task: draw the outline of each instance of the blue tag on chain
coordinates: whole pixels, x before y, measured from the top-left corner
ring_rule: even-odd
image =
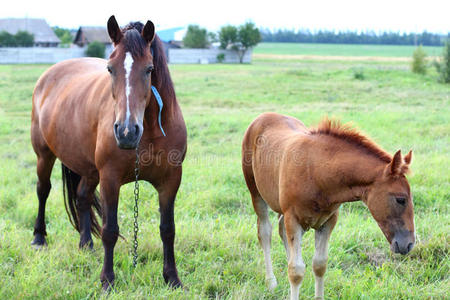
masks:
[[[163,102],[161,97],[155,86],[152,85],[151,88],[154,95],[157,101],[159,108],[158,120],[159,126],[164,136],[166,136],[166,135],[162,127],[161,122],[161,114],[163,106]]]

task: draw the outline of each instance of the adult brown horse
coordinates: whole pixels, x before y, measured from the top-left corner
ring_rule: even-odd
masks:
[[[119,233],[117,213],[120,186],[135,180],[136,146],[141,157],[139,179],[149,181],[158,191],[160,210],[160,233],[163,244],[164,258],[163,276],[166,282],[176,287],[181,285],[177,272],[174,255],[174,203],[182,175],[182,163],[186,150],[186,127],[175,94],[165,57],[162,43],[156,35],[153,23],[131,23],[121,31],[113,15],[108,21],[108,31],[115,47],[108,61],[94,58],[71,59],[54,65],[41,76],[34,90],[31,133],[32,143],[38,159],[37,164],[39,209],[34,230],[33,245],[40,246],[46,245],[46,234],[44,217],[46,200],[51,187],[50,177],[56,156],[63,164],[63,177],[68,195],[68,207],[75,226],[80,233],[80,247],[93,247],[91,232],[100,233],[104,248],[104,262],[100,278],[105,290],[114,284],[113,253]],[[158,123],[159,108],[155,96],[151,91],[152,84],[160,91],[164,104],[161,117],[162,129]],[[102,215],[103,227],[99,228],[92,207],[96,207]],[[101,209],[94,191],[99,183],[100,189]]]
[[[242,166],[245,179],[252,198],[254,208],[258,218],[258,236],[265,256],[266,278],[272,290],[277,284],[273,273],[270,255],[271,225],[268,216],[268,207],[280,214],[279,225],[279,232],[286,249],[288,260],[288,272],[291,289],[291,299],[298,299],[300,285],[305,273],[305,266],[301,254],[301,243],[304,232],[311,228],[315,228],[315,252],[313,260],[313,270],[315,274],[315,297],[321,299],[324,295],[324,275],[326,270],[328,251],[328,240],[337,220],[339,207],[342,203],[361,200],[365,203],[384,234],[391,245],[391,250],[396,253],[406,254],[411,250],[415,242],[413,204],[409,185],[405,176],[412,159],[411,150],[403,159],[399,150],[393,157],[384,151],[366,137],[350,127],[326,119],[315,129],[307,129],[303,123],[292,117],[271,113],[265,113],[258,117],[248,128],[243,141],[242,151],[243,157]]]

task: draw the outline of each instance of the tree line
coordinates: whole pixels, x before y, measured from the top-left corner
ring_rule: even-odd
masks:
[[[415,45],[440,46],[444,44],[445,40],[450,38],[450,32],[446,35],[431,33],[425,31],[421,33],[408,33],[388,32],[376,33],[373,31],[362,32],[350,31],[342,31],[336,32],[334,31],[320,30],[316,32],[312,32],[308,30],[301,30],[297,31],[293,30],[280,30],[272,31],[268,29],[262,29],[260,30],[263,43],[264,42],[282,42],[305,43],[320,43],[343,44],[372,44],[395,45]]]
[[[34,38],[33,34],[31,34],[25,31],[19,31],[15,34],[14,35],[9,33],[5,31],[1,31],[0,34],[0,47],[32,47],[34,44]]]

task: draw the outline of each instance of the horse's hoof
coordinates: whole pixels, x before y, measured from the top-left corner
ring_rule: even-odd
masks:
[[[82,250],[88,250],[92,252],[93,252],[93,243],[92,238],[91,240],[85,241],[80,241],[79,245],[79,249]]]
[[[40,234],[36,234],[34,237],[33,242],[32,240],[31,245],[35,250],[39,250],[47,247],[48,245],[44,236]]]
[[[183,285],[177,275],[173,276],[164,276],[165,281],[170,287],[175,289],[179,288],[183,288]]]
[[[267,284],[269,291],[273,291],[277,286],[277,282],[276,278],[272,278],[267,280]]]
[[[113,290],[114,292],[114,281],[112,282],[106,281],[102,281],[102,290],[104,294],[108,294],[112,292]]]

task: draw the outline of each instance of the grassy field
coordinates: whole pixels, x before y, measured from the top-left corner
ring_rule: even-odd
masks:
[[[177,198],[175,214],[177,232],[175,250],[180,278],[186,286],[185,290],[170,290],[164,283],[162,276],[162,244],[159,237],[159,217],[156,193],[149,184],[142,184],[140,205],[139,262],[137,269],[132,268],[131,244],[133,224],[133,185],[122,187],[119,208],[119,225],[126,240],[119,240],[115,250],[116,291],[108,299],[280,299],[288,297],[289,289],[285,254],[275,226],[272,240],[274,269],[279,285],[273,293],[265,287],[263,253],[259,246],[256,231],[256,219],[241,171],[240,160],[240,145],[245,130],[251,121],[262,112],[275,111],[294,116],[313,126],[326,114],[353,122],[389,152],[414,149],[413,174],[409,177],[415,203],[417,246],[406,258],[391,254],[385,238],[366,208],[359,202],[342,205],[338,223],[330,240],[329,265],[326,275],[325,294],[327,299],[443,299],[447,297],[450,284],[449,276],[450,224],[449,211],[450,189],[450,113],[450,86],[437,83],[433,69],[425,76],[411,74],[408,63],[260,59],[249,65],[173,65],[171,70],[188,129],[188,153],[184,166],[184,178]],[[58,163],[52,177],[53,187],[47,205],[48,249],[37,252],[31,249],[32,231],[38,203],[35,193],[35,156],[30,144],[29,132],[32,89],[38,77],[49,66],[7,65],[0,68],[0,299],[92,299],[102,297],[99,276],[102,266],[103,252],[100,240],[96,240],[93,253],[78,250],[78,234],[71,226],[64,210],[60,171]],[[301,299],[312,299],[314,295],[314,278],[311,267],[315,236],[310,232],[305,235],[303,256],[308,269],[301,290]],[[355,69],[363,72],[364,80],[354,79]],[[254,52],[269,51],[266,44],[261,44]],[[274,45],[273,52],[283,52]],[[276,224],[276,214],[271,214],[272,220]]]
[[[317,44],[295,43],[260,43],[254,50],[255,54],[293,55],[308,55],[331,56],[367,56],[390,57],[411,57],[413,52],[417,48],[413,46],[381,45],[358,45],[336,44]],[[442,47],[425,46],[424,49],[428,56],[437,56],[442,55]]]

